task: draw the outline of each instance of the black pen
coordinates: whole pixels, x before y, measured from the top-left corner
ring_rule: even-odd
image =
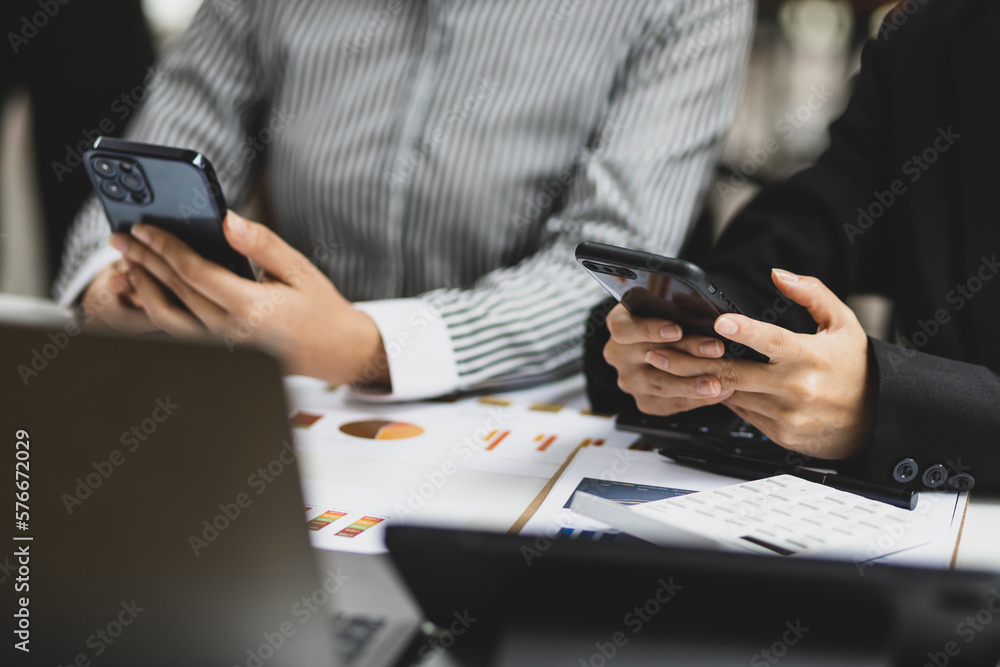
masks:
[[[796,466],[786,466],[744,457],[718,453],[706,453],[668,447],[657,450],[660,454],[681,465],[736,478],[752,480],[783,474],[788,474],[833,488],[859,495],[905,509],[911,510],[915,509],[917,497],[912,489],[899,488],[848,478],[837,474],[825,473]]]

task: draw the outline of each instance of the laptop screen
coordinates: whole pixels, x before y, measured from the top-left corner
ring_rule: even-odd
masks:
[[[297,470],[281,462],[291,440],[278,362],[260,352],[164,340],[71,334],[3,325],[0,329],[4,434],[8,459],[23,461],[24,514],[2,562],[6,579],[22,578],[23,592],[4,596],[4,617],[25,631],[6,644],[19,664],[83,665],[200,664],[262,666],[331,664],[331,647],[322,603],[339,586],[334,573],[318,577],[304,522]]]

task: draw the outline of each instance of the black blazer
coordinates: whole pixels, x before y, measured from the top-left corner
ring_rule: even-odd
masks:
[[[830,146],[813,167],[763,190],[728,226],[704,267],[749,314],[801,331],[815,331],[815,325],[801,307],[787,307],[769,278],[772,266],[818,277],[842,298],[851,293],[882,293],[895,301],[894,321],[903,346],[870,341],[880,388],[873,436],[857,466],[870,480],[894,484],[893,471],[901,459],[913,458],[921,472],[935,463],[947,467],[949,475],[971,473],[978,489],[1000,490],[1000,229],[997,209],[1000,196],[1000,77],[1000,4],[990,0],[913,0],[910,14],[897,8],[887,19],[878,38],[866,44],[847,111],[830,127]],[[613,412],[629,401],[614,386],[615,374],[600,356],[607,330],[587,340],[586,363],[594,409]],[[909,486],[922,487],[919,473]]]

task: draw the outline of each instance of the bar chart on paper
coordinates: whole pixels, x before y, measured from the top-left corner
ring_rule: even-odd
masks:
[[[570,423],[553,415],[536,415],[527,413],[518,416],[517,420],[506,428],[491,430],[476,443],[474,456],[459,464],[460,468],[535,477],[551,477],[578,448],[591,446],[600,447],[605,444],[605,438],[585,436],[578,423]]]
[[[385,552],[384,537],[385,528],[388,523],[414,523],[452,527],[459,527],[471,519],[481,510],[481,506],[445,500],[437,497],[433,491],[428,493],[417,487],[392,492],[334,483],[302,479],[303,494],[309,500],[305,505],[305,519],[312,545],[317,548],[364,553]]]

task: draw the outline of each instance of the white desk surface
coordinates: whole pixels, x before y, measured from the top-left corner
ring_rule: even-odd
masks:
[[[507,531],[536,499],[549,481],[545,478],[481,470],[459,469],[434,493],[434,500],[480,507],[463,527]],[[437,464],[344,456],[335,448],[307,447],[298,451],[304,479],[383,491],[389,494],[415,488],[426,479],[427,472],[440,468]],[[582,379],[578,376],[549,386],[505,395],[514,401],[508,409],[540,422],[531,422],[534,429],[549,419],[572,439],[581,436],[607,438],[609,447],[624,448],[635,436],[614,432],[613,421],[580,414],[585,405]],[[965,515],[955,563],[956,568],[1000,570],[1000,498],[983,498],[972,491]],[[390,417],[394,412],[421,408],[412,404],[363,404],[344,400],[344,389],[331,392],[314,380],[290,378],[287,384],[293,409],[309,408],[317,412],[323,409],[357,411],[357,415]],[[449,414],[450,409],[468,416],[488,407],[472,397],[453,404],[426,404],[437,416]],[[543,411],[528,412],[536,402],[563,404],[564,408],[555,416]],[[580,433],[572,433],[572,427],[580,423]]]
[[[961,536],[959,542],[956,563],[956,569],[1000,570],[1000,498],[989,498],[978,496],[974,490],[970,494],[970,499]]]

